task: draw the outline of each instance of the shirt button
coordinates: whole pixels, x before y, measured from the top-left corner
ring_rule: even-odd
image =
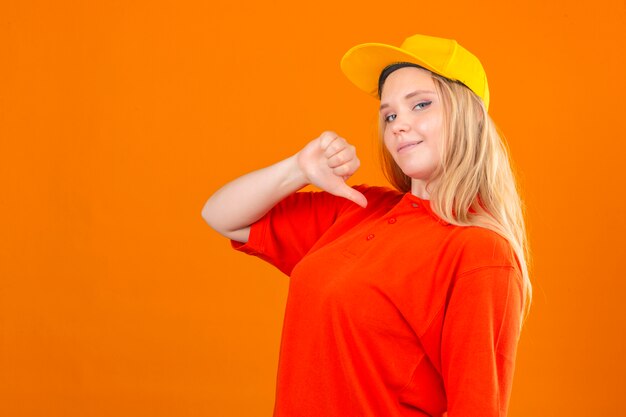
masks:
[[[368,241],[374,238],[375,236],[374,234],[370,234],[366,237],[366,241],[367,239]]]
[[[389,224],[393,224],[396,223],[397,219],[396,221],[396,218],[392,218],[394,217],[390,218],[389,217],[388,222]]]
[[[412,203],[412,207],[415,208],[417,208],[419,205],[416,203]]]

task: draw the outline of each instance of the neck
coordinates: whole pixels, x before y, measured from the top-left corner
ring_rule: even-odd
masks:
[[[415,179],[412,179],[411,186],[411,193],[417,197],[423,200],[430,200],[430,192],[427,190],[432,188],[435,184],[432,182],[427,186],[427,181]]]
[[[426,185],[423,181],[414,179],[412,180],[411,189],[411,193],[421,199],[425,200],[429,200],[430,195],[426,189]]]

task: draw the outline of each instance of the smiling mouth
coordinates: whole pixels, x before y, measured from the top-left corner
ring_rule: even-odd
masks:
[[[403,151],[408,150],[422,143],[424,141],[420,141],[416,142],[413,142],[407,143],[399,147],[397,150],[398,153]]]

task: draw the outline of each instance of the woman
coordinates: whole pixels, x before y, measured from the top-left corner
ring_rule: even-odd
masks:
[[[384,170],[396,190],[381,187],[347,186],[344,182],[360,167],[355,148],[334,132],[325,132],[292,157],[233,181],[215,193],[204,206],[203,217],[214,229],[232,240],[232,247],[270,262],[291,277],[282,336],[274,416],[502,416],[506,415],[523,312],[530,299],[524,224],[519,199],[505,148],[487,112],[489,95],[485,73],[478,59],[452,40],[417,35],[407,38],[400,48],[381,44],[366,44],[353,47],[342,59],[342,69],[351,81],[368,93],[380,97],[381,143]],[[322,192],[296,192],[307,184],[315,184]]]

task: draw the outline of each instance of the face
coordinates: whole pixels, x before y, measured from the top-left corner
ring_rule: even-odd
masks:
[[[412,193],[423,198],[428,198],[425,186],[440,163],[443,141],[443,104],[438,95],[430,72],[419,68],[405,67],[392,72],[385,81],[381,94],[381,105],[380,114],[383,121],[383,138],[385,146],[395,161],[404,173],[412,179]]]

